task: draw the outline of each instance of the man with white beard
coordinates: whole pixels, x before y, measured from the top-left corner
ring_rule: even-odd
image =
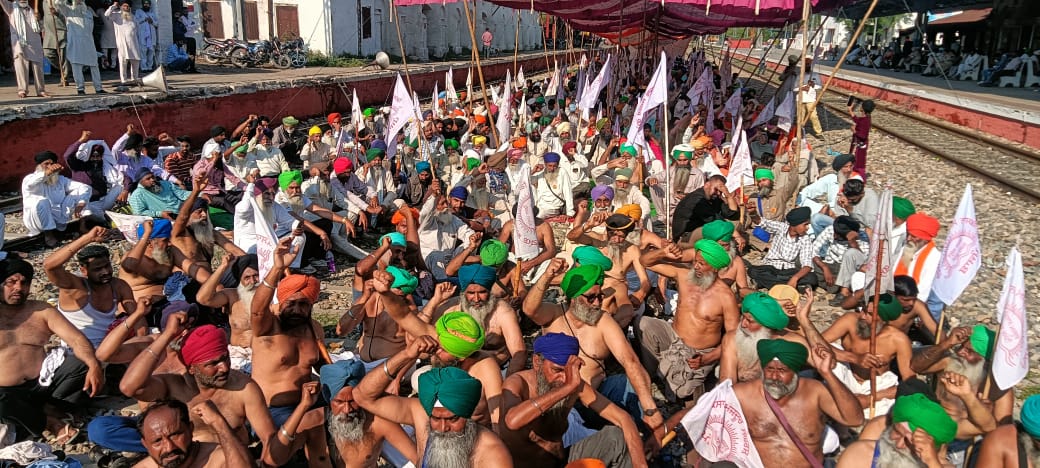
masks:
[[[767,294],[762,292],[754,292],[744,297],[741,306],[741,318],[739,328],[726,332],[721,343],[721,356],[719,364],[719,380],[732,379],[734,383],[754,380],[762,377],[762,372],[757,353],[756,342],[766,339],[784,339],[805,344],[805,339],[796,333],[784,332],[790,320],[778,302]]]
[[[898,397],[892,409],[891,422],[876,440],[859,440],[849,445],[838,460],[837,468],[871,468],[875,467],[898,468],[938,468],[949,465],[938,455],[944,452],[944,447],[952,441],[957,431],[957,424],[946,413],[941,406],[922,393]],[[984,463],[976,466],[996,467],[1001,465],[989,463]]]
[[[122,260],[120,275],[132,288],[136,299],[152,297],[153,309],[159,312],[166,303],[167,292],[165,288],[166,282],[174,273],[174,261],[170,246],[170,239],[172,232],[172,223],[166,219],[157,219],[150,223],[147,221],[138,227],[139,240]],[[158,316],[149,316],[149,326],[159,326]]]
[[[10,39],[19,97],[23,98],[27,97],[29,74],[31,69],[36,91],[38,97],[51,97],[45,91],[43,68],[44,54],[41,27],[37,19],[36,13],[27,0],[0,0],[0,6],[7,15],[9,22]]]
[[[663,167],[655,164],[659,170],[651,174],[646,180],[655,207],[668,207],[664,210],[659,209],[656,221],[664,225],[673,216],[676,205],[685,195],[694,191],[704,185],[705,179],[704,173],[691,164],[694,149],[689,145],[681,144],[674,147],[672,154],[673,162],[666,173]]]
[[[79,218],[91,195],[91,189],[88,185],[71,180],[60,174],[65,167],[58,162],[58,156],[50,151],[44,151],[35,155],[36,169],[23,178],[21,188],[23,204],[23,221],[30,236],[37,236],[43,232],[45,243],[48,247],[55,247],[58,242],[56,231],[65,229],[66,225],[74,219]]]
[[[578,341],[575,337],[561,333],[546,333],[535,340],[532,369],[522,371],[509,377],[504,384],[505,397],[502,436],[518,466],[559,466],[564,462],[590,458],[603,461],[607,467],[647,467],[641,436],[631,417],[582,380],[580,371],[583,361],[578,355],[580,350]],[[578,402],[591,409],[611,424],[601,430],[566,447],[565,434],[568,430],[568,416]]]
[[[366,153],[367,163],[358,168],[357,175],[370,187],[374,190],[378,205],[386,211],[393,207],[393,203],[397,198],[397,191],[396,178],[394,174],[383,165],[386,154],[384,150],[377,148],[371,148]]]
[[[634,187],[631,181],[633,171],[628,168],[615,169],[613,180],[614,197],[612,201],[612,211],[618,211],[622,206],[629,205],[638,205],[642,213],[649,217],[650,209],[650,203],[638,187]],[[643,227],[647,225],[644,219],[635,219],[636,226]]]
[[[365,374],[365,365],[356,358],[322,366],[320,370],[320,382],[322,395],[330,405],[330,410],[327,414],[327,425],[335,450],[331,455],[333,460],[340,461],[334,465],[346,468],[377,468],[384,442],[397,449],[406,459],[414,465],[418,463],[415,443],[404,430],[402,426],[375,415],[362,408],[354,396],[354,391]]]
[[[244,198],[236,205],[234,215],[234,243],[246,252],[251,253],[255,252],[257,242],[254,207],[249,198],[251,195],[255,203],[262,211],[263,219],[272,225],[275,235],[279,240],[290,236],[294,237],[294,244],[305,242],[304,231],[290,211],[275,201],[278,185],[277,178],[262,178],[257,181],[247,184]],[[287,265],[291,268],[299,268],[302,260],[302,253],[306,245],[300,245],[293,264]]]
[[[535,167],[531,176],[531,184],[534,191],[533,196],[540,217],[546,219],[561,215],[574,216],[574,208],[573,195],[569,177],[561,173],[559,169],[560,157],[558,153],[551,152],[543,154],[544,167]]]
[[[419,235],[419,245],[425,261],[436,281],[443,281],[447,276],[444,269],[452,258],[468,247],[472,235],[475,231],[464,221],[455,215],[448,200],[436,186],[432,189],[436,194],[428,197],[421,207],[418,223]]]
[[[309,171],[310,177],[305,180],[301,186],[303,196],[311,200],[314,204],[331,212],[343,218],[342,222],[334,223],[329,233],[333,244],[333,249],[358,260],[362,259],[369,254],[352,243],[347,236],[354,237],[356,234],[355,227],[348,217],[348,213],[345,207],[350,205],[341,192],[332,189],[330,176],[332,169],[332,163],[321,165],[312,165]],[[308,211],[302,215],[312,222],[319,219],[318,215]],[[331,211],[338,206],[342,211]]]
[[[246,253],[231,241],[225,233],[216,229],[209,217],[209,203],[199,196],[206,185],[208,174],[201,173],[194,176],[192,190],[177,211],[178,215],[174,221],[170,236],[172,247],[171,251],[175,263],[182,271],[199,283],[205,283],[212,270],[212,263],[217,245],[229,254],[240,257]]]
[[[906,221],[906,238],[904,247],[899,255],[895,270],[895,275],[908,275],[912,277],[918,288],[918,299],[925,302],[934,319],[938,321],[944,304],[932,293],[932,286],[943,253],[937,246],[934,240],[941,227],[938,219],[919,212],[909,215]]]
[[[196,295],[196,300],[200,305],[217,309],[226,308],[231,332],[229,346],[231,368],[250,374],[252,354],[251,342],[252,338],[250,315],[252,300],[260,281],[257,254],[249,254],[239,257],[228,253],[220,265],[201,286]],[[237,285],[224,288],[222,279],[229,276]]]
[[[435,353],[440,349],[437,340],[427,334],[417,337],[407,348],[387,360],[381,369],[368,373],[354,389],[353,397],[361,407],[374,415],[398,424],[410,425],[416,429],[415,437],[420,465],[441,468],[510,468],[514,465],[508,449],[494,432],[478,424],[471,419],[481,399],[482,387],[480,382],[456,367],[434,368],[418,376],[418,398],[406,398],[385,393],[386,388],[397,375],[411,367],[420,355]]]
[[[137,24],[131,11],[131,5],[129,1],[124,0],[112,3],[104,15],[111,20],[114,27],[120,76],[120,82],[125,85],[128,81],[135,82],[140,81],[140,64],[142,56],[137,37]]]
[[[159,65],[157,61],[158,31],[157,32],[158,16],[151,9],[151,4],[150,0],[143,0],[142,7],[135,12],[133,20],[137,25],[137,36],[138,44],[142,53],[141,68],[146,71],[150,71],[155,69]]]
[[[303,223],[304,233],[307,240],[303,253],[303,260],[324,266],[329,252],[332,248],[330,236],[335,224],[349,225],[350,221],[344,216],[340,216],[318,204],[303,194],[302,187],[303,177],[300,171],[295,170],[280,173],[278,179],[281,190],[276,194],[275,201],[288,209],[292,216]]]
[[[58,2],[52,3],[58,12],[66,17],[66,40],[65,55],[67,60],[71,65],[73,77],[77,87],[77,93],[81,95],[85,94],[85,86],[83,72],[83,67],[90,67],[92,82],[96,94],[105,94],[102,85],[93,34],[95,12],[81,0],[73,0],[71,6],[65,2]]]

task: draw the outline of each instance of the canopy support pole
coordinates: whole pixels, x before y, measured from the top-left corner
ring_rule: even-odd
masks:
[[[469,7],[469,0],[463,0],[464,9],[467,19],[467,23],[474,52],[474,56],[476,61],[475,65],[477,70],[485,106],[487,110],[489,126],[497,148],[502,144],[497,133],[497,130],[491,115],[491,101],[488,97],[487,90],[480,61],[480,55],[478,51],[478,44],[475,35],[475,25],[474,21],[475,13],[471,15]],[[469,101],[472,102],[472,97]]]
[[[521,20],[520,15],[520,11],[519,8],[516,12],[516,20],[515,39],[514,43],[513,66],[513,76],[515,76],[517,72],[517,67],[519,47],[519,37]]]
[[[800,104],[801,90],[802,84],[804,83],[807,42],[807,29],[811,11],[811,4],[810,0],[803,0],[802,22],[800,27],[802,44],[799,66],[798,80],[794,88],[795,96],[796,118],[794,122],[798,124],[795,130],[795,146],[793,166],[794,172],[796,179],[801,180],[796,176],[800,171],[801,152],[803,147],[803,109]],[[796,197],[791,197],[792,205]],[[793,164],[789,159],[788,165]]]

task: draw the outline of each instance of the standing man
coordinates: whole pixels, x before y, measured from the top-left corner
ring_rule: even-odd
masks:
[[[135,82],[139,80],[140,66],[142,55],[138,42],[137,24],[131,11],[130,1],[123,0],[113,3],[104,14],[111,20],[114,27],[121,83],[125,85],[128,81]]]
[[[485,28],[485,30],[481,37],[483,45],[483,54],[486,58],[488,56],[493,39],[493,35],[489,28]]]
[[[64,2],[52,2],[50,7],[43,11],[42,19],[44,52],[47,59],[59,72],[61,87],[67,87],[70,69],[66,53],[67,39],[65,14],[55,8],[59,4],[64,6]]]
[[[62,0],[54,3],[59,13],[65,17],[67,40],[65,51],[65,57],[71,66],[72,75],[77,87],[77,94],[81,95],[85,94],[85,86],[83,74],[83,67],[90,67],[92,82],[96,94],[106,94],[102,87],[93,33],[94,21],[94,12],[81,0],[73,0],[71,6]]]
[[[26,98],[28,89],[28,74],[31,68],[37,95],[39,97],[50,97],[45,91],[42,65],[44,58],[44,53],[40,27],[34,11],[27,0],[0,0],[0,6],[8,17],[13,60],[18,89],[18,97]]]
[[[801,87],[800,92],[799,105],[802,109],[802,115],[807,115],[812,125],[814,132],[818,138],[822,135],[823,129],[816,111],[815,103],[817,99],[817,91],[820,86],[818,78],[814,75],[807,76],[807,82]]]
[[[859,108],[859,112],[857,112],[855,104],[849,106],[848,110],[853,122],[853,133],[849,152],[853,154],[855,158],[853,170],[865,178],[867,177],[866,166],[866,160],[869,144],[868,142],[871,125],[871,114],[875,107],[875,103],[871,100],[865,100],[860,103]]]
[[[134,14],[134,21],[137,25],[137,38],[142,54],[141,69],[147,71],[152,71],[158,65],[157,54],[157,28],[158,18],[156,14],[151,11],[151,4],[150,0],[143,0],[141,9],[137,10]]]

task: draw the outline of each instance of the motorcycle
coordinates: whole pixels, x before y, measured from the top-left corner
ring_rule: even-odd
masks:
[[[240,68],[251,67],[257,67],[269,64],[278,68],[289,68],[291,61],[290,57],[284,55],[272,45],[271,41],[262,40],[255,43],[251,43],[243,41],[238,41],[234,49],[231,53],[230,59],[232,64]]]
[[[306,54],[306,47],[302,38],[298,38],[279,44],[279,47],[282,53],[290,58],[292,67],[297,68],[301,68],[305,66],[307,61]]]
[[[198,57],[207,64],[215,65],[232,63],[231,56],[232,52],[238,44],[238,41],[234,39],[219,39],[205,38],[205,45]]]

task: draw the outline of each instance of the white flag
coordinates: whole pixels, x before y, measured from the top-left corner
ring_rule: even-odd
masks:
[[[433,90],[432,97],[431,108],[434,119],[440,118],[441,114],[438,95],[439,93],[438,87],[438,83],[435,82]]]
[[[414,108],[414,101],[412,97],[408,92],[399,73],[395,85],[391,109],[386,124],[386,128],[385,141],[387,145],[387,158],[394,156],[397,150],[396,139],[398,133],[405,125],[409,120],[414,118],[417,112]]]
[[[733,193],[742,188],[746,182],[754,182],[751,159],[751,156],[746,134],[739,126],[735,128],[734,135],[735,143],[732,148],[733,153],[731,166],[728,174],[726,177],[726,186],[729,191]]]
[[[982,254],[971,184],[966,187],[945,241],[941,257],[932,286],[932,292],[947,305],[953,304],[971,282],[981,266]]]
[[[255,198],[250,194],[246,194],[253,211],[256,242],[256,251],[261,278],[266,278],[269,271],[273,268],[275,251],[278,245],[278,238],[273,229],[271,224],[264,215],[262,210],[257,203]]]
[[[763,463],[752,440],[742,408],[732,389],[732,381],[728,379],[718,384],[712,391],[701,396],[696,405],[682,418],[681,423],[688,434],[698,454],[710,462],[729,461],[741,468],[762,468]]]
[[[559,69],[558,64],[554,64],[554,70],[548,85],[546,87],[544,95],[548,96],[555,96],[557,95],[560,82],[560,73]]]
[[[498,133],[499,140],[498,145],[500,146],[509,141],[511,133],[510,128],[512,117],[512,97],[510,91],[512,87],[510,72],[507,70],[504,90],[504,95],[501,103],[498,108],[498,114],[496,124],[496,129]]]
[[[446,73],[446,101],[458,101],[458,96],[456,90],[454,86],[453,75],[453,70],[450,66],[449,69]]]
[[[474,99],[473,92],[473,70],[471,66],[468,70],[466,81],[466,87],[467,101],[471,103]]]
[[[1000,328],[992,359],[992,369],[994,381],[1002,391],[1012,387],[1021,381],[1029,372],[1028,327],[1025,309],[1025,287],[1021,254],[1014,245],[1007,259],[1008,271],[997,307],[997,311]]]
[[[490,96],[491,102],[497,105],[501,105],[500,98],[498,93],[498,89],[497,85],[492,85],[489,90],[490,92]],[[490,105],[488,108],[490,112]]]
[[[751,128],[757,127],[760,125],[768,123],[774,115],[775,111],[775,105],[776,101],[774,96],[760,112],[753,122]]]
[[[874,223],[873,230],[874,235],[870,237],[870,242],[866,274],[866,297],[872,297],[877,290],[882,294],[894,290],[893,273],[892,250],[891,244],[892,240],[892,189],[884,189],[881,195],[879,209]],[[881,278],[880,287],[874,284],[877,275],[879,244],[882,239],[884,242],[881,263]]]
[[[643,128],[649,114],[658,106],[664,104],[667,100],[667,72],[666,68],[667,60],[663,50],[655,72],[644,93],[638,101],[629,129],[627,137],[629,143],[638,147],[644,145]]]
[[[353,91],[352,110],[351,119],[351,123],[358,132],[363,128],[363,113],[361,109],[355,88]]]
[[[523,90],[526,86],[526,80],[523,69],[522,64],[517,72],[516,79],[516,85],[515,83],[516,90]]]
[[[539,243],[536,231],[533,209],[534,205],[533,193],[530,181],[530,166],[523,165],[515,188],[517,195],[517,215],[514,221],[513,238],[513,244],[516,257],[522,259],[530,259],[538,255],[540,251]]]
[[[790,132],[792,127],[793,121],[795,117],[794,92],[791,92],[786,95],[784,99],[776,110],[775,114],[778,118],[777,126],[786,132]]]
[[[137,228],[146,221],[154,219],[148,216],[131,215],[109,211],[104,211],[113,222],[114,227],[118,229],[125,237],[129,242],[136,243],[139,239]]]
[[[610,65],[612,56],[609,54],[602,68],[594,80],[585,87],[584,93],[578,103],[579,108],[587,110],[595,107],[596,103],[601,92],[611,79],[611,70]]]
[[[518,117],[518,124],[521,128],[526,124],[529,119],[529,114],[528,116],[529,108],[526,99],[526,94],[523,94],[521,100]]]
[[[686,95],[690,100],[690,107],[689,112],[693,115],[696,111],[696,106],[701,103],[704,95],[714,90],[713,78],[710,68],[706,68],[699,76]],[[711,105],[710,98],[706,105]]]
[[[740,89],[736,89],[724,105],[723,112],[730,114],[733,123],[735,123],[741,115],[742,99],[742,93]]]

